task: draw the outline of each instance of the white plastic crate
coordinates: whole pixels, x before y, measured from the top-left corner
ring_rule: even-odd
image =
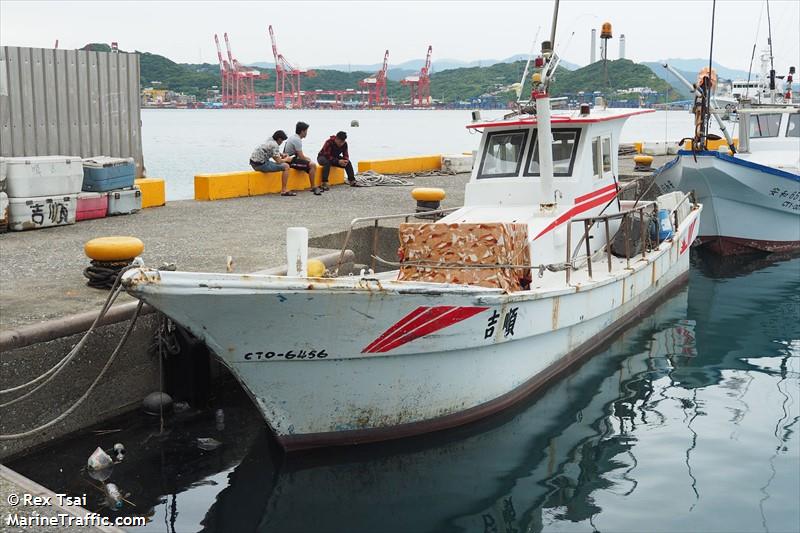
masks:
[[[76,194],[81,191],[83,180],[83,165],[80,157],[62,156],[39,156],[35,157],[19,157],[5,158],[7,177],[7,191],[10,198],[21,198],[44,197]]]
[[[137,187],[128,189],[108,191],[108,216],[131,214],[138,212],[142,207],[142,199],[141,190]]]
[[[76,223],[77,198],[77,194],[37,197],[19,198],[9,197],[9,216],[8,229],[12,231],[20,231],[72,224]]]

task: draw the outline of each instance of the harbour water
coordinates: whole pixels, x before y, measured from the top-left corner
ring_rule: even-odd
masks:
[[[653,312],[605,345],[574,373],[510,411],[468,427],[397,442],[284,457],[269,436],[257,412],[234,382],[220,389],[208,411],[182,413],[167,421],[168,433],[158,437],[158,421],[139,414],[103,425],[114,433],[88,432],[9,465],[16,470],[58,492],[89,495],[88,508],[111,516],[95,483],[82,472],[85,460],[98,445],[108,449],[123,441],[129,453],[111,476],[129,501],[119,513],[151,517],[148,525],[135,531],[170,532],[309,532],[339,531],[608,532],[795,532],[800,524],[800,439],[800,258],[719,259],[693,254],[689,284],[668,296]],[[223,443],[216,451],[198,450],[196,437],[213,437]],[[213,410],[224,409],[222,425]]]
[[[293,134],[295,122],[301,120],[311,124],[304,146],[307,154],[315,157],[326,138],[340,130],[348,131],[348,143],[353,161],[429,154],[470,152],[478,147],[481,136],[464,128],[471,119],[470,111],[401,111],[397,110],[379,111],[358,110],[346,111],[322,110],[146,110],[142,111],[142,135],[147,175],[166,178],[167,201],[194,198],[193,179],[194,174],[249,170],[248,160],[252,149],[279,128]],[[623,129],[621,142],[677,140],[692,135],[694,117],[685,111],[658,111],[630,118]],[[500,118],[507,111],[499,110],[481,111],[484,119]],[[352,120],[359,121],[359,127],[350,127]]]

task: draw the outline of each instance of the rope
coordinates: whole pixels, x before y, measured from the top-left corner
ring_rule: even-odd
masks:
[[[140,300],[126,330],[121,338],[119,343],[98,375],[87,390],[72,406],[59,416],[46,423],[24,432],[13,434],[0,434],[0,441],[13,440],[31,436],[45,430],[62,421],[79,407],[90,395],[113,362],[132,331],[144,303]]]
[[[382,174],[372,170],[368,170],[360,173],[356,176],[357,185],[362,187],[381,186],[409,186],[414,184],[408,180],[420,177],[445,176],[457,175],[456,172],[449,170],[435,170],[420,172],[388,175]]]
[[[100,312],[90,327],[78,343],[58,362],[46,372],[34,379],[23,384],[10,388],[0,390],[0,394],[7,394],[24,389],[46,379],[45,384],[57,375],[63,367],[67,364],[79,353],[86,341],[113,304],[121,291],[119,284],[123,273],[132,267],[127,267],[120,272],[104,305]],[[13,404],[33,393],[44,385],[44,383],[25,395],[17,398],[7,403],[0,404],[0,409]],[[52,373],[52,377],[48,378]]]
[[[395,262],[386,260],[374,255],[371,255],[375,260],[388,266],[400,267],[407,266],[426,268],[455,269],[492,269],[501,268],[531,270],[538,270],[540,278],[545,269],[552,272],[563,271],[574,267],[568,263],[560,263],[533,265],[493,264],[476,264],[454,263],[442,263],[419,261],[409,261]]]
[[[88,280],[87,285],[94,288],[105,289],[110,289],[113,285],[118,276],[119,272],[130,264],[130,261],[111,261],[111,262],[92,260],[91,265],[84,270],[83,274]]]

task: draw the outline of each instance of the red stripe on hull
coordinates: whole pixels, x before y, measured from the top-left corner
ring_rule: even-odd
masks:
[[[372,349],[375,352],[386,352],[416,339],[445,328],[466,319],[489,308],[487,307],[457,307],[416,329],[407,334],[377,348]]]
[[[599,205],[606,203],[614,199],[617,191],[613,190],[592,200],[576,206],[570,209],[557,218],[537,235],[534,239],[535,240],[560,225],[579,214]]]
[[[409,313],[402,319],[389,328],[366,347],[362,351],[362,353],[368,352],[377,345],[381,343],[395,332],[396,330],[415,318],[422,313],[429,309],[427,306],[421,306]]]
[[[778,241],[760,240],[721,236],[700,235],[699,237],[702,247],[710,251],[719,255],[738,255],[749,254],[757,252],[788,252],[800,250],[800,241]]]
[[[616,182],[607,186],[584,195],[576,197],[573,204],[578,204],[582,202],[590,199],[597,195],[608,192],[613,190],[616,191],[617,186]]]
[[[369,351],[365,348],[362,353],[368,352],[373,353],[382,351],[382,347],[409,333],[430,321],[455,308],[455,306],[445,306],[427,307],[423,306],[418,308],[413,313],[422,310],[422,312],[417,314],[413,320],[407,320],[408,315],[399,322],[389,328],[382,336],[386,336],[382,341],[370,345]],[[402,327],[398,327],[401,321],[403,323]]]

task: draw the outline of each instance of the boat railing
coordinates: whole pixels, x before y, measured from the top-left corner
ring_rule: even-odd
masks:
[[[599,223],[603,224],[605,235],[605,245],[600,249],[605,251],[608,272],[612,272],[612,239],[609,222],[616,219],[622,219],[620,227],[614,235],[614,239],[621,230],[623,234],[626,268],[630,270],[630,262],[633,257],[631,253],[632,226],[633,214],[637,212],[640,222],[641,259],[646,259],[646,255],[649,250],[647,235],[648,229],[644,221],[645,211],[650,210],[657,221],[658,217],[658,205],[654,202],[647,202],[637,207],[611,214],[569,219],[567,225],[566,256],[567,269],[565,269],[566,283],[570,283],[571,273],[580,269],[574,266],[577,261],[585,259],[589,278],[592,279],[593,273],[592,258],[594,254],[591,252],[589,232],[594,224]],[[571,240],[572,236],[571,225],[575,223],[583,223],[584,229],[582,239],[586,247],[586,256],[576,256],[578,250],[572,252]],[[678,217],[679,209],[684,202],[691,201],[692,205],[696,204],[693,191],[689,191],[669,212],[668,215],[673,224],[673,234],[677,233],[680,221]]]
[[[428,218],[439,215],[443,216],[453,212],[461,208],[461,206],[450,208],[420,212],[362,217],[352,219],[342,246],[339,259],[336,265],[335,275],[338,275],[341,267],[344,261],[345,253],[355,227],[366,222],[373,222],[373,228],[372,250],[371,254],[372,262],[371,267],[374,272],[376,265],[379,231],[379,222],[383,220],[402,219],[407,223],[412,217],[424,218]]]
[[[639,213],[640,220],[644,220],[644,210],[655,210],[655,203],[648,202],[636,207],[616,213],[570,219],[567,224],[566,262],[569,267],[565,269],[566,283],[570,283],[571,274],[573,270],[580,270],[574,266],[577,260],[584,259],[572,252],[571,240],[572,234],[571,227],[573,223],[583,223],[584,231],[582,239],[586,247],[586,263],[589,279],[592,279],[593,274],[591,245],[589,232],[594,224],[601,223],[604,227],[606,241],[604,247],[607,260],[608,273],[612,271],[610,220],[622,219],[621,228],[623,233],[626,264],[626,268],[630,268],[631,253],[632,219],[631,214]],[[642,244],[642,258],[645,259],[648,250],[646,244],[646,233],[647,229],[644,223],[640,223],[640,237]]]

